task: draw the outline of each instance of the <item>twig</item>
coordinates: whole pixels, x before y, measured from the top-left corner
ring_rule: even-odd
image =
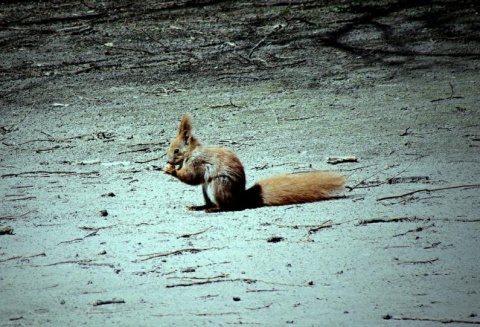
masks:
[[[105,47],[110,48],[122,50],[131,51],[142,52],[151,55],[156,55],[157,53],[145,49],[141,49],[137,48],[120,46],[116,46],[112,44],[105,44],[99,41],[92,37],[90,37],[91,40],[96,43]]]
[[[121,304],[125,303],[125,300],[121,299],[118,299],[114,298],[110,300],[98,300],[93,303],[93,306],[107,305],[112,304]]]
[[[74,146],[67,146],[61,147],[60,145],[56,145],[56,146],[49,148],[37,149],[36,148],[35,153],[39,153],[52,151],[60,149],[64,150],[65,149],[74,148]]]
[[[475,188],[480,187],[480,184],[468,184],[466,185],[461,185],[446,187],[438,188],[422,189],[406,193],[399,195],[390,196],[379,198],[378,197],[377,201],[382,201],[384,200],[398,198],[410,195],[421,192],[429,192],[445,190],[451,189],[464,188]]]
[[[57,174],[62,175],[89,175],[93,174],[97,175],[100,173],[97,171],[85,172],[65,171],[25,171],[27,172],[23,172],[6,174],[1,175],[0,177],[4,178],[7,177],[17,177],[23,175],[44,175],[39,177],[45,177],[45,175],[53,175]],[[34,177],[36,176],[32,176],[30,177]]]
[[[275,289],[257,289],[247,290],[246,293],[255,293],[259,292],[257,293],[264,292],[276,292],[285,291],[283,290],[277,289],[273,288]]]
[[[146,152],[150,150],[150,148],[146,147],[148,148],[142,148],[133,150],[123,151],[118,153],[118,155],[123,154],[129,153],[140,152]]]
[[[323,228],[326,228],[351,222],[357,220],[355,219],[350,219],[352,220],[348,220],[340,222],[334,223],[330,220],[325,221],[319,224],[311,225],[297,225],[299,224],[292,225],[288,225],[273,223],[274,224],[279,227],[293,228],[295,229],[304,228],[308,228],[309,230],[316,231]]]
[[[310,235],[320,230],[321,229],[333,227],[334,224],[333,224],[331,220],[329,220],[319,225],[308,229],[307,234]]]
[[[141,143],[131,144],[127,145],[127,147],[146,146],[162,146],[168,143],[165,141],[160,141],[162,142],[145,143]]]
[[[398,262],[398,264],[414,264],[412,265],[419,264],[431,264],[439,260],[439,258],[436,258],[434,259],[422,261],[408,261]]]
[[[137,262],[149,260],[154,258],[167,256],[174,255],[180,255],[186,252],[192,253],[196,253],[208,250],[215,249],[221,249],[219,248],[211,247],[213,248],[205,248],[201,249],[195,248],[189,248],[171,251],[167,252],[150,254],[138,255],[141,256],[146,256],[146,258],[138,259],[131,262]]]
[[[5,200],[6,201],[16,201],[27,200],[36,199],[36,197],[34,196],[30,196],[28,197],[20,198]]]
[[[30,258],[42,256],[46,256],[46,254],[44,253],[38,253],[40,254],[36,254],[29,256],[19,256],[11,257],[6,259],[0,260],[0,262],[4,262],[17,259],[24,258]]]
[[[273,301],[272,303],[262,306],[258,307],[246,307],[246,309],[251,310],[258,310],[268,308],[272,305],[273,305]]]
[[[230,98],[229,104],[219,105],[213,105],[208,107],[213,108],[231,107],[239,108],[242,107],[233,103],[232,98]]]
[[[197,235],[201,234],[209,230],[210,229],[212,228],[210,227],[206,229],[195,233],[189,234],[183,234],[179,236],[176,237],[178,238],[187,238]]]
[[[19,216],[14,216],[10,215],[8,216],[4,216],[0,217],[0,220],[13,220],[22,218],[29,214],[29,213],[36,212],[36,210],[32,210],[30,211],[29,211]]]
[[[110,225],[101,227],[82,226],[78,227],[83,230],[92,231],[98,231],[102,229],[105,229],[114,227],[119,226],[116,224],[112,224],[114,225]]]
[[[44,266],[52,266],[64,264],[84,264],[88,263],[92,261],[91,259],[88,259],[84,260],[74,260],[62,261],[54,263],[43,265]]]
[[[480,321],[474,320],[468,320],[446,319],[430,318],[412,317],[396,317],[389,315],[384,315],[382,318],[386,320],[393,320],[414,321],[421,321],[438,322],[444,324],[454,323],[465,324],[479,324],[480,326]]]
[[[327,159],[327,163],[330,164],[335,165],[341,163],[358,162],[358,160],[356,157],[352,156],[348,156],[346,157],[330,157]]]
[[[176,284],[172,284],[166,285],[166,288],[180,287],[184,287],[200,285],[215,283],[226,282],[241,282],[249,284],[252,284],[260,282],[268,284],[270,284],[288,286],[312,286],[310,285],[298,285],[281,283],[273,282],[269,282],[255,279],[245,278],[237,278],[233,279],[209,279],[202,281],[187,283]]]
[[[321,116],[316,115],[316,116],[301,117],[295,118],[281,118],[281,120],[289,121],[293,121],[306,120],[316,118],[322,118],[322,116]]]
[[[397,218],[376,218],[360,220],[358,221],[358,225],[364,225],[377,223],[381,223],[400,222],[409,221],[411,222],[417,220],[417,217],[399,217]]]
[[[403,233],[398,234],[391,236],[393,237],[397,237],[407,235],[409,233],[420,232],[424,230],[424,227],[417,227],[419,228],[411,229]],[[433,226],[429,226],[427,227],[431,227]]]

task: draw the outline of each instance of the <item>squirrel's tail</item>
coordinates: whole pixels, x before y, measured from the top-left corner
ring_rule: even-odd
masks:
[[[347,179],[345,176],[326,171],[313,171],[310,172],[273,176],[260,181],[246,191],[247,207],[276,206],[319,201],[331,198],[335,192],[342,189]]]

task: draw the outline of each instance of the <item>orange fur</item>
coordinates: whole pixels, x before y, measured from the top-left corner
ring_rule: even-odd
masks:
[[[315,171],[297,174],[288,174],[269,177],[257,183],[246,191],[245,187],[246,181],[243,167],[237,156],[230,150],[223,148],[211,148],[203,147],[200,143],[192,134],[191,118],[185,114],[182,119],[177,137],[173,140],[167,152],[167,165],[163,171],[190,185],[201,185],[205,202],[204,206],[189,206],[190,210],[205,210],[209,212],[232,210],[241,210],[247,208],[293,204],[318,201],[331,198],[333,193],[343,188],[347,177],[330,172],[322,171]]]

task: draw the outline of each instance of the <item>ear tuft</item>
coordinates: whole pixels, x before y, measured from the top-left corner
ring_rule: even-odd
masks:
[[[191,135],[192,126],[191,125],[191,117],[187,114],[185,114],[182,118],[181,123],[180,121],[179,136],[180,136],[186,141],[188,140]]]

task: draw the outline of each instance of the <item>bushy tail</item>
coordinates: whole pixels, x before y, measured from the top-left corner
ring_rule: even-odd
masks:
[[[326,171],[314,171],[310,172],[273,176],[265,179],[258,182],[247,191],[247,207],[274,206],[294,204],[319,201],[331,198],[335,192],[342,189],[347,179],[345,176]]]

